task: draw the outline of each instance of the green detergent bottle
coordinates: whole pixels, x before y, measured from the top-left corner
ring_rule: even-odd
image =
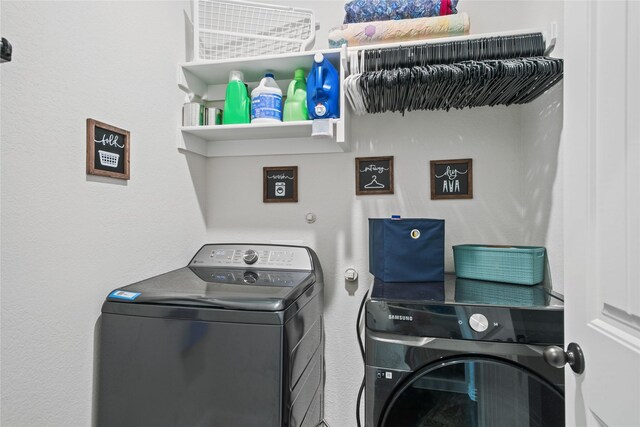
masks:
[[[289,85],[287,93],[287,97],[284,105],[283,118],[284,121],[299,121],[308,120],[307,97],[305,75],[303,68],[295,69],[294,78]]]
[[[250,113],[251,101],[248,95],[247,88],[243,82],[244,76],[241,71],[231,71],[228,86],[227,84],[223,115],[223,124],[241,124],[250,123]]]

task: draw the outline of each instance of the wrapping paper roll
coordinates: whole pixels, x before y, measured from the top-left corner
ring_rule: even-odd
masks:
[[[347,24],[332,29],[329,33],[329,47],[339,47],[346,43],[349,46],[355,46],[406,41],[454,36],[469,34],[470,24],[469,16],[465,13],[435,17],[399,20],[381,21]]]
[[[345,6],[345,16],[344,23],[361,23],[375,21],[410,19],[457,14],[456,6],[459,0],[351,0]]]

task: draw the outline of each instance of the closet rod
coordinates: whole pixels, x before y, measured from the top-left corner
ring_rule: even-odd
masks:
[[[483,38],[513,36],[530,34],[535,33],[542,33],[546,46],[550,47],[555,46],[555,37],[548,45],[546,40],[545,31],[538,29],[525,29],[521,30],[516,30],[499,32],[483,33],[468,35],[428,39],[416,40],[401,42],[349,47],[343,44],[343,49],[347,49],[345,53],[351,54],[362,51],[380,49],[387,49],[399,47],[406,47],[423,45],[428,44],[436,44],[479,39]],[[345,56],[350,58],[350,54]],[[546,54],[552,52],[549,50]]]

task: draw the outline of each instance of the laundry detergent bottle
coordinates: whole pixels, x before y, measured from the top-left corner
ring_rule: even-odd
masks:
[[[227,84],[224,106],[222,124],[239,124],[250,123],[250,100],[248,95],[247,88],[243,82],[244,76],[241,71],[231,71],[228,86]]]
[[[304,70],[300,68],[295,70],[294,79],[290,82],[287,93],[287,97],[285,101],[283,113],[283,121],[301,121],[308,120],[307,101],[307,94]]]
[[[258,86],[252,91],[251,100],[251,115],[252,123],[257,123],[282,122],[282,92],[275,80],[273,74],[267,73]]]
[[[307,102],[309,117],[315,119],[337,118],[340,116],[339,107],[339,76],[338,72],[332,64],[326,59],[322,53],[316,53],[314,57],[314,62],[307,80]]]

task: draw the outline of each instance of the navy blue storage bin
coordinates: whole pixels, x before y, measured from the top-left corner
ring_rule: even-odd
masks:
[[[369,271],[377,278],[385,282],[417,282],[444,281],[444,220],[434,219],[377,219],[369,218]]]

